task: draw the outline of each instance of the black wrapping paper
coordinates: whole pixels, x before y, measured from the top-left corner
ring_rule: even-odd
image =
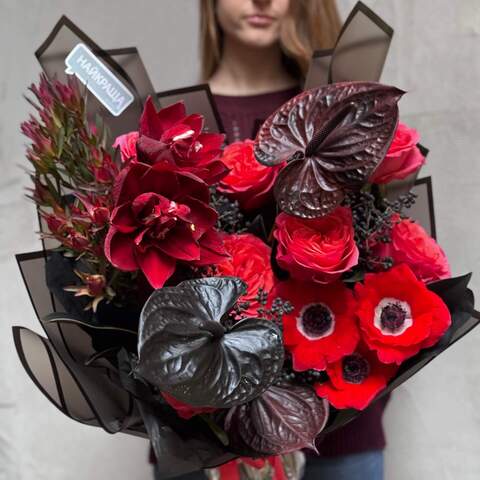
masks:
[[[336,43],[335,47],[331,50],[318,51],[314,53],[305,82],[305,89],[309,89],[330,83],[349,81],[379,81],[388,53],[393,35],[393,29],[387,24],[362,2],[358,2],[355,6],[345,22]]]
[[[125,86],[134,95],[134,100],[120,116],[113,116],[94,95],[90,96],[88,104],[88,112],[92,119],[99,113],[111,132],[114,139],[118,135],[138,129],[138,121],[142,112],[144,102],[149,95],[154,96],[154,90],[145,68],[137,50],[133,48],[118,49],[107,51],[102,49],[70,20],[66,16],[62,16],[48,37],[37,50],[35,54],[45,73],[51,79],[55,78],[64,83],[67,77],[65,60],[69,54],[77,45],[82,44],[88,47],[110,70]]]

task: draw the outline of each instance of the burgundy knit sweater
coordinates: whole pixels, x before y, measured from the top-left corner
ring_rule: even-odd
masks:
[[[301,90],[297,87],[286,90],[251,96],[232,96],[214,95],[214,99],[225,129],[228,143],[255,137],[256,131],[263,121],[278,108]],[[377,401],[362,413],[359,417],[340,429],[327,436],[319,449],[321,454],[325,456],[343,455],[385,448],[385,439],[382,424],[382,415],[388,399]]]

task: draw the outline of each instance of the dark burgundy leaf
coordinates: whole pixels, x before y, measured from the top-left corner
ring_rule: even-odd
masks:
[[[219,321],[232,308],[236,301],[245,291],[246,286],[240,279],[232,277],[214,277],[185,281],[175,287],[165,287],[154,292],[144,307],[141,317],[139,331],[139,362],[136,370],[139,375],[161,390],[190,405],[226,408],[246,402],[259,395],[272,384],[283,366],[283,348],[281,333],[276,325],[266,320],[249,318],[238,322],[227,331]]]
[[[232,408],[225,417],[224,428],[230,439],[232,448],[242,454],[248,454],[253,452],[263,455],[277,455],[284,454],[305,448],[315,449],[314,443],[316,437],[325,427],[328,417],[328,402],[324,399],[320,399],[312,389],[308,387],[290,385],[287,387],[271,386],[259,397],[246,404]]]
[[[398,101],[404,92],[396,88],[368,82],[350,82],[329,85],[303,92],[286,103],[262,125],[255,142],[255,156],[260,163],[271,166],[290,162],[277,177],[274,191],[279,207],[287,213],[304,218],[314,218],[328,214],[342,201],[346,192],[361,188],[386,154],[393,138],[398,121]]]

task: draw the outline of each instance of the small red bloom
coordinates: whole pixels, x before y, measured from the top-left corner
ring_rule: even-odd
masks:
[[[67,228],[67,221],[64,215],[65,214],[59,215],[48,213],[42,213],[42,217],[45,219],[49,230],[53,235],[57,235],[62,236],[65,232]]]
[[[417,147],[420,138],[418,132],[414,129],[409,127],[403,123],[399,123],[393,140],[384,160],[378,166],[373,173],[370,179],[370,183],[383,184],[389,183],[394,180],[403,179],[417,171],[425,162],[425,158]]]
[[[109,221],[110,213],[109,208],[105,206],[102,202],[108,199],[99,197],[95,198],[94,196],[83,195],[79,193],[74,193],[75,197],[77,197],[82,204],[85,209],[86,213],[93,223],[97,226],[102,227],[106,225]]]
[[[204,413],[208,413],[212,412],[216,410],[216,408],[208,407],[193,407],[185,403],[178,400],[172,396],[165,392],[161,393],[167,403],[173,408],[174,408],[179,416],[184,419],[189,419],[196,415]]]
[[[256,236],[248,234],[238,234],[224,235],[223,239],[226,251],[230,256],[230,258],[217,265],[217,271],[220,276],[233,276],[241,278],[247,285],[247,293],[239,299],[239,302],[249,302],[249,308],[244,312],[249,315],[255,316],[260,305],[256,299],[259,289],[269,292],[273,287],[274,282],[270,262],[270,248]]]
[[[220,159],[221,151],[225,135],[213,133],[202,133],[203,123],[203,116],[196,114],[187,116],[183,102],[179,102],[157,111],[150,97],[146,101],[140,122],[139,135],[137,146],[138,161],[152,165],[160,163],[182,170],[192,172],[210,185],[217,182],[227,174],[228,170]]]
[[[360,410],[365,409],[379,392],[385,388],[388,381],[396,374],[397,367],[393,365],[387,365],[380,362],[373,351],[368,350],[364,344],[360,343],[355,352],[327,366],[328,381],[324,383],[315,385],[315,389],[319,397],[327,399],[336,409],[354,408]]]
[[[115,163],[109,154],[102,150],[91,149],[91,154],[95,160],[89,167],[97,182],[102,183],[113,183],[119,171]]]
[[[292,312],[283,316],[283,324],[284,342],[287,349],[291,352],[293,360],[293,368],[298,371],[313,369],[318,370],[324,370],[328,363],[334,362],[354,351],[359,339],[359,333],[355,316],[356,303],[352,292],[340,282],[324,286],[312,283],[304,283],[290,280],[277,284],[272,293],[271,298],[279,297],[284,301],[288,300],[294,308]]]
[[[137,158],[136,144],[139,137],[139,133],[137,131],[133,131],[126,134],[120,136],[116,138],[113,147],[115,148],[119,147],[120,149],[121,158],[124,163],[128,163],[130,161],[135,161]]]
[[[395,223],[391,233],[391,243],[381,243],[378,248],[378,252],[380,256],[388,256],[392,258],[395,264],[405,263],[409,266],[418,278],[426,283],[451,277],[451,273],[447,257],[442,249],[434,239],[427,234],[423,227],[409,219],[400,220],[398,216],[393,219],[398,223]]]
[[[429,290],[424,283],[417,279],[411,269],[406,264],[401,264],[386,272],[365,275],[364,283],[355,284],[355,292],[358,302],[357,314],[359,319],[363,338],[369,348],[375,350],[380,361],[384,363],[400,363],[418,353],[421,349],[433,346],[447,330],[451,323],[451,318],[449,310],[439,296]]]
[[[174,271],[177,261],[184,261],[196,265],[206,265],[219,263],[227,257],[219,234],[214,228],[217,218],[217,212],[208,206],[209,198],[208,186],[197,177],[186,172],[173,171],[160,164],[151,166],[140,163],[131,163],[117,178],[114,188],[116,205],[111,216],[111,225],[105,241],[105,255],[113,265],[121,270],[130,271],[141,269],[154,288],[161,288]]]
[[[283,165],[272,167],[268,167],[261,164],[257,161],[254,155],[254,142],[248,139],[242,142],[235,142],[226,147],[223,152],[222,160],[230,170],[229,174],[220,182],[219,191],[238,201],[242,209],[247,210],[251,210],[261,207],[271,196],[271,191],[276,178]]]
[[[354,240],[351,210],[345,207],[339,207],[331,213],[323,217],[312,219],[304,219],[283,213],[279,214],[276,219],[274,236],[278,242],[277,261],[280,266],[289,271],[293,278],[303,281],[313,281],[321,283],[327,283],[337,280],[341,274],[358,264],[359,252]]]

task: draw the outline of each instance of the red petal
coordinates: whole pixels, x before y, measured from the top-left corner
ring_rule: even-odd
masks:
[[[193,197],[205,203],[209,204],[210,196],[208,186],[204,181],[197,176],[192,173],[185,171],[177,172],[179,184],[178,193],[175,200],[182,204],[182,198],[189,197]]]
[[[216,210],[210,207],[207,204],[189,196],[188,198],[182,199],[182,203],[184,203],[191,209],[188,217],[194,226],[194,238],[198,239],[208,230],[215,225],[218,217]]]
[[[159,140],[165,130],[173,125],[180,120],[185,117],[185,110],[183,102],[179,102],[162,109],[157,113],[151,97],[147,97],[140,121],[140,126],[139,131],[140,135],[145,135],[154,139]]]
[[[346,389],[338,390],[332,386],[330,382],[316,385],[315,389],[319,397],[327,399],[334,407],[339,409],[354,408],[358,410],[362,410],[366,408],[379,392],[385,388],[386,384],[385,378],[377,377],[371,377],[361,384],[356,385],[352,384],[350,388]]]
[[[208,133],[204,133],[198,136],[197,141],[203,146],[202,150],[205,151],[216,150],[220,150],[224,142],[225,138],[225,134]]]
[[[154,248],[149,248],[145,253],[137,252],[138,264],[152,287],[156,289],[162,288],[170,276],[174,273],[176,262],[174,259],[166,255]]]
[[[132,214],[131,209],[131,203],[129,202],[115,208],[112,213],[111,222],[119,232],[124,233],[131,233],[136,230],[138,226]]]
[[[139,129],[139,134],[148,136],[154,138],[159,138],[159,135],[157,135],[157,113],[151,97],[149,96],[146,101],[144,107],[140,120]]]
[[[212,185],[221,181],[225,177],[227,176],[230,170],[221,160],[216,160],[211,162],[202,169],[202,173],[198,174],[208,185]]]
[[[163,133],[167,129],[172,127],[175,123],[180,122],[185,118],[186,114],[185,106],[182,100],[159,110],[157,114],[158,123]]]
[[[106,237],[104,247],[105,255],[112,265],[124,271],[134,271],[138,269],[138,265],[135,256],[134,245],[132,237],[119,232],[113,225],[109,230]]]
[[[178,194],[179,186],[177,178],[177,174],[175,170],[175,166],[162,163],[157,163],[151,167],[147,173],[142,179],[142,192],[155,192],[169,199],[173,199],[174,195]]]
[[[220,234],[215,229],[210,229],[203,235],[199,241],[201,251],[199,260],[195,262],[198,265],[205,265],[216,264],[224,261],[230,257],[226,251]]]
[[[127,168],[123,169],[117,177],[116,177],[113,189],[113,196],[116,205],[122,204],[133,198],[142,192],[141,183],[142,178],[148,170],[149,166],[142,163],[131,163]]]
[[[202,116],[202,115],[197,114],[193,114],[186,117],[182,120],[182,123],[189,126],[194,132],[194,137],[198,136],[202,130],[204,124],[204,120]]]
[[[158,141],[146,136],[141,136],[138,141],[137,144],[138,159],[142,162],[152,165],[161,162],[175,164],[172,154],[168,145],[160,141]]]
[[[131,211],[137,216],[146,215],[145,209],[149,214],[153,207],[157,205],[161,205],[165,210],[170,206],[170,201],[166,198],[159,194],[150,192],[146,192],[136,197],[131,203]]]
[[[194,239],[192,233],[193,233],[187,226],[178,226],[170,232],[167,238],[163,241],[158,243],[156,246],[160,249],[167,255],[176,259],[187,261],[198,260],[200,257],[200,248],[198,244]]]

